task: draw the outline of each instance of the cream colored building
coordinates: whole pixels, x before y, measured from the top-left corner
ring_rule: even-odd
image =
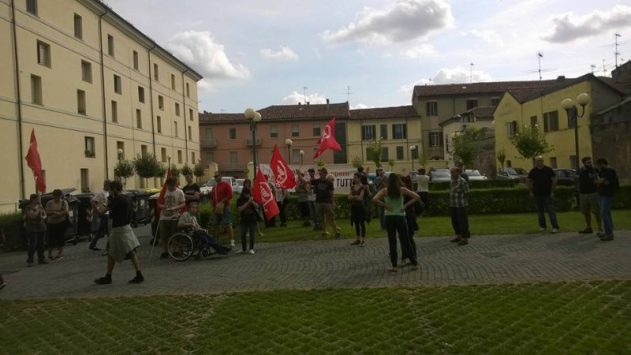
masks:
[[[99,191],[104,178],[113,178],[113,169],[119,159],[131,160],[139,154],[153,153],[164,164],[171,155],[172,163],[180,167],[185,163],[194,164],[200,159],[197,88],[201,76],[165,50],[101,2],[94,0],[0,0],[0,119],[1,165],[6,171],[0,175],[0,212],[15,210],[17,201],[35,191],[33,176],[24,159],[29,147],[31,129],[35,130],[48,191],[57,188],[73,188],[84,191]],[[138,176],[127,180],[126,189],[142,187]],[[155,181],[150,181],[148,186],[155,186]]]

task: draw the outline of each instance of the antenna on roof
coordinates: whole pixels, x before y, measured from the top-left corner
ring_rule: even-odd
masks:
[[[305,105],[307,101],[306,90],[309,89],[305,86],[303,86],[303,97]]]
[[[596,65],[592,64],[590,65],[591,69],[591,73],[593,74],[595,73]]]
[[[347,90],[346,92],[347,96],[347,100],[350,104],[350,97],[352,93],[351,88],[350,86],[347,86]]]
[[[605,65],[606,61],[605,59],[602,59],[602,64],[603,76],[607,76],[606,63]]]
[[[537,52],[538,64],[539,81],[540,80],[542,80],[542,75],[541,62],[541,58],[543,58],[543,56],[542,52]]]
[[[615,68],[618,68],[618,58],[620,54],[618,50],[619,43],[618,42],[618,38],[621,37],[622,37],[622,35],[618,33],[613,34],[615,35]]]
[[[474,82],[473,81],[473,77],[472,73],[474,64],[472,61],[470,64],[470,83]]]

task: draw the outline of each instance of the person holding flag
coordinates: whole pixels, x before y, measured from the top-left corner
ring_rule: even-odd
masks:
[[[294,173],[282,156],[277,146],[275,146],[270,164],[270,167],[273,173],[274,179],[274,185],[276,189],[275,196],[280,212],[281,227],[286,226],[286,216],[285,212],[288,199],[287,198],[287,190],[296,187],[297,185]]]
[[[263,209],[265,220],[269,220],[279,214],[279,209],[270,186],[267,182],[263,174],[260,169],[257,169],[257,174],[254,183],[252,192],[253,200],[260,205]]]
[[[237,205],[240,215],[239,222],[240,220],[240,231],[242,251],[243,254],[247,253],[254,254],[254,246],[256,233],[256,229],[258,222],[258,218],[257,205],[252,195],[252,191],[244,183],[244,187],[239,198],[237,200]],[[245,248],[247,247],[246,238],[249,233],[249,249]]]

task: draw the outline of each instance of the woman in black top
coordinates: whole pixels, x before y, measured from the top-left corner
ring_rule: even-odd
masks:
[[[362,177],[360,173],[356,172],[353,178],[353,183],[348,198],[351,204],[351,224],[355,226],[356,240],[350,245],[358,245],[363,246],[365,245],[366,227],[366,217],[367,213],[366,208],[365,199],[367,195],[366,186],[362,184]]]
[[[244,187],[237,201],[237,205],[240,215],[240,228],[242,249],[242,253],[250,252],[250,254],[254,254],[254,247],[257,223],[258,221],[258,214],[256,204],[253,199],[250,189]],[[249,252],[246,248],[246,237],[249,233],[250,238],[249,243]]]

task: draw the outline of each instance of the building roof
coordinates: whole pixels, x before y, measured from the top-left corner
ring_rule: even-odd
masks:
[[[599,77],[597,77],[590,73],[589,73],[576,78],[566,78],[562,76],[552,81],[546,81],[546,84],[536,87],[524,87],[511,89],[507,90],[518,102],[523,103],[538,98],[574,85],[584,81],[593,80],[601,82],[606,86],[620,94],[623,95],[624,93],[609,82]]]
[[[412,105],[406,105],[408,106],[386,107],[380,108],[358,109],[350,110],[350,118],[354,120],[373,119],[401,118],[416,117],[420,117]]]
[[[293,121],[316,120],[329,120],[334,117],[346,120],[349,116],[349,109],[348,102],[343,103],[295,105],[274,105],[258,110],[261,115],[262,121]],[[223,123],[247,123],[243,113],[213,113],[205,111],[199,114],[199,118],[200,124]]]
[[[598,116],[604,115],[605,114],[610,111],[611,111],[620,107],[622,107],[631,103],[631,97],[627,97],[627,98],[618,103],[615,104],[604,109],[597,113],[595,114]],[[626,117],[627,119],[631,119],[631,117]]]
[[[495,106],[478,106],[464,112],[460,115],[472,115],[476,117],[477,118],[488,118],[493,119],[493,114],[495,110]]]
[[[496,94],[500,95],[512,89],[531,88],[546,87],[557,80],[541,80],[537,81],[507,81],[485,82],[469,83],[451,84],[414,86],[414,97],[424,96],[425,97],[447,96],[460,95],[489,94]]]

